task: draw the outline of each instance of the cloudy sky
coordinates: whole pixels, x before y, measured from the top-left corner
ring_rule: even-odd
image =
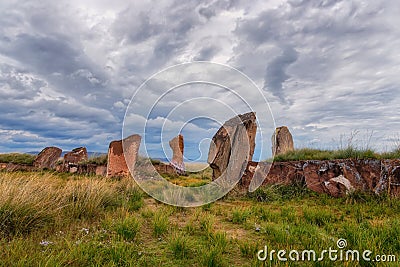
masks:
[[[369,145],[378,150],[390,150],[400,138],[400,6],[396,0],[376,1],[303,1],[299,0],[277,1],[246,1],[242,0],[222,1],[105,1],[101,0],[75,1],[13,1],[3,0],[0,4],[0,152],[37,151],[46,146],[55,145],[67,150],[84,145],[91,151],[107,151],[109,142],[121,138],[125,112],[134,93],[147,78],[165,68],[176,64],[197,61],[210,61],[228,65],[241,71],[254,81],[269,102],[277,126],[287,125],[292,132],[296,147],[337,148],[353,131],[359,131],[356,140],[359,146]],[[195,134],[211,137],[219,125],[200,118],[196,123],[190,122],[186,126],[187,158],[196,157]],[[191,96],[192,88],[179,95],[178,100],[166,98],[162,106],[172,108]],[[179,121],[179,113],[166,120],[162,111],[151,117],[152,121],[171,122]],[[147,119],[140,111],[140,100],[135,100],[136,107],[129,115],[139,120]],[[161,141],[149,139],[149,148]],[[197,103],[197,107],[207,110],[207,104]],[[216,92],[206,86],[204,90],[211,95]],[[149,87],[149,95],[158,88]],[[268,145],[257,152],[270,150]],[[228,104],[236,103],[224,96]],[[230,118],[219,117],[220,122]],[[190,107],[181,110],[185,114]]]

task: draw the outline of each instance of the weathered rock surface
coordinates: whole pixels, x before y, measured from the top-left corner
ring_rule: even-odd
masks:
[[[257,131],[256,116],[254,112],[239,115],[225,122],[223,126],[219,129],[212,139],[210,146],[207,163],[208,162],[213,170],[213,180],[217,179],[226,169],[231,158],[231,145],[237,146],[238,153],[247,153],[247,161],[251,161],[254,153],[256,132]],[[238,126],[242,124],[245,126],[247,136],[239,136]]]
[[[68,166],[64,165],[66,164],[60,163],[62,164],[58,164],[55,166],[55,170],[58,172],[68,172],[69,170],[68,171]]]
[[[63,161],[61,165],[56,166],[56,170],[60,172],[63,172],[78,173],[78,163],[82,163],[88,159],[88,156],[87,151],[85,147],[78,147],[80,148],[76,148],[69,152],[64,155]]]
[[[74,171],[78,174],[85,175],[94,175],[96,174],[96,170],[98,166],[95,164],[78,164],[80,165],[76,165],[76,171]],[[104,165],[103,167],[105,167]]]
[[[97,167],[96,165],[95,174],[95,175],[102,176],[106,176],[107,174],[107,166],[98,165]]]
[[[340,160],[314,160],[302,161],[280,162],[269,163],[265,162],[249,162],[245,172],[239,184],[241,188],[248,189],[252,179],[259,175],[263,180],[262,185],[302,183],[310,189],[319,193],[326,193],[332,196],[337,197],[345,195],[353,190],[357,190],[367,192],[372,192],[378,194],[386,192],[395,196],[400,196],[400,160],[364,160],[342,159]]]
[[[40,169],[54,169],[56,161],[60,158],[62,151],[60,148],[54,147],[47,147],[41,151],[36,158],[33,164],[34,167]]]
[[[177,175],[177,174],[182,175],[187,175],[184,173],[178,173],[175,167],[174,168],[171,164],[167,164],[160,162],[161,163],[153,164],[154,169],[160,174]]]
[[[82,175],[93,175],[106,176],[107,172],[107,166],[101,165],[92,164],[88,163],[90,164],[61,164],[56,166],[56,171],[61,172],[65,172],[74,173]]]
[[[128,165],[133,172],[136,161],[141,140],[141,136],[136,134],[128,137],[122,140],[116,141],[112,141],[109,146],[108,155],[107,176],[129,176],[130,172],[128,167]],[[124,156],[124,150],[126,156]]]
[[[283,154],[287,152],[295,150],[294,149],[294,145],[292,136],[289,130],[286,126],[277,127],[272,137],[272,155],[278,155]]]
[[[326,193],[330,195],[335,197],[339,197],[347,195],[347,194],[352,192],[355,190],[350,181],[342,175],[338,175],[340,176],[331,179],[322,183]]]
[[[33,171],[37,170],[37,168],[33,166],[24,164],[5,163],[0,163],[0,170],[9,172],[16,171]]]
[[[397,160],[383,160],[381,170],[382,168],[380,183],[384,185],[382,185],[378,187],[377,194],[386,190],[389,194],[397,196],[400,196],[400,159],[395,159]],[[384,186],[386,183],[386,187]]]
[[[74,148],[71,152],[66,153],[64,156],[64,163],[67,163],[76,164],[80,162],[85,161],[88,159],[87,149],[84,147]]]
[[[172,160],[171,160],[170,164],[175,170],[178,174],[184,174],[185,172],[185,167],[183,158],[184,148],[184,142],[183,135],[179,134],[179,135],[175,137],[169,141],[169,145],[171,148],[173,152]]]
[[[345,160],[325,161],[308,161],[303,164],[303,172],[308,189],[309,188],[314,191],[321,193],[326,191],[324,184],[333,178],[343,175],[356,190],[374,192],[380,188],[376,187],[379,183],[381,176],[381,160],[363,160],[343,159]]]

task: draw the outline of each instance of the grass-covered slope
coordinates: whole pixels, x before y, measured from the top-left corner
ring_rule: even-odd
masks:
[[[325,150],[305,148],[300,149],[296,149],[293,151],[288,152],[284,154],[275,156],[274,161],[287,161],[310,160],[323,160],[346,159],[395,159],[400,158],[400,149],[397,149],[391,152],[382,153],[378,153],[370,149],[366,149],[366,150],[349,147],[350,148],[335,150]]]
[[[5,154],[0,154],[0,162],[3,163],[9,163],[20,164],[33,165],[33,163],[35,159],[36,156],[35,155],[20,153],[3,153]]]
[[[256,253],[266,245],[272,250],[313,249],[317,251],[336,247],[336,242],[340,237],[347,240],[347,248],[360,250],[369,249],[375,254],[397,254],[400,250],[400,200],[355,193],[346,198],[336,199],[323,195],[316,195],[299,186],[277,186],[260,189],[251,195],[239,197],[228,196],[212,204],[197,208],[181,208],[164,205],[147,196],[135,185],[133,179],[110,180],[103,177],[92,177],[44,172],[27,173],[0,173],[0,266],[264,266],[256,258]],[[324,261],[317,266],[357,266],[356,262],[349,263]],[[288,262],[275,261],[273,266],[287,266]],[[294,266],[315,266],[309,262],[300,262]],[[362,266],[376,266],[373,262],[363,262]],[[266,266],[273,265],[268,260]],[[394,263],[385,266],[398,266]]]

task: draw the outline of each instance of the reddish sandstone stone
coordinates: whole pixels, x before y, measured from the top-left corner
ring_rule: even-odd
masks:
[[[330,195],[334,197],[341,197],[346,195],[354,191],[354,187],[352,186],[350,181],[342,175],[338,175],[340,176],[336,177],[324,182],[323,185],[325,192]]]
[[[293,151],[294,149],[294,145],[292,136],[289,130],[286,126],[277,127],[272,137],[272,155],[274,156],[286,153],[286,152]]]
[[[136,161],[141,140],[140,135],[132,135],[122,140],[116,141],[112,141],[109,146],[108,155],[107,176],[129,176],[130,174],[129,168],[133,172]],[[125,156],[123,155],[125,150]]]
[[[171,160],[170,164],[175,170],[178,174],[184,174],[185,172],[185,167],[183,158],[184,146],[184,142],[183,135],[179,134],[179,135],[175,137],[169,141],[169,145],[171,148],[173,152],[172,160]]]
[[[40,169],[54,169],[56,161],[58,160],[61,155],[62,151],[60,148],[54,147],[47,147],[41,151],[36,158],[33,164],[34,167]]]
[[[107,167],[105,166],[96,166],[95,173],[96,175],[101,176],[106,176],[107,174]]]
[[[262,185],[302,183],[310,189],[319,193],[326,193],[332,196],[337,197],[343,196],[354,190],[379,194],[388,192],[391,196],[400,196],[400,160],[371,160],[339,159],[337,160],[312,160],[302,161],[280,162],[269,163],[265,162],[249,162],[245,172],[239,184],[242,189],[248,189],[253,179],[260,179]]]
[[[85,161],[89,158],[88,157],[87,151],[85,147],[74,148],[71,152],[66,153],[64,156],[64,163],[69,163],[76,164],[80,162]]]
[[[400,196],[400,159],[395,159],[393,160],[383,160],[382,163],[382,168],[381,179],[379,182],[380,185],[384,185],[379,188],[377,188],[377,191],[382,192],[386,192],[391,195],[396,196]]]

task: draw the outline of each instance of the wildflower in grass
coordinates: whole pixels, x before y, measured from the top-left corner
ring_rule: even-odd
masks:
[[[42,246],[47,246],[53,244],[53,242],[45,240],[42,240],[39,244]]]

